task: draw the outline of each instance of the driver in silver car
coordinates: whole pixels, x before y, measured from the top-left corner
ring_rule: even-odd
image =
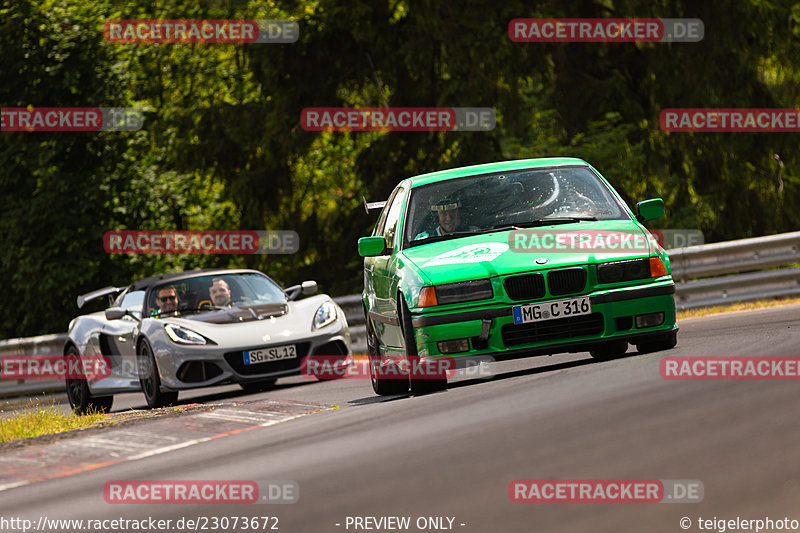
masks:
[[[159,307],[158,314],[163,316],[166,315],[178,315],[178,302],[177,291],[173,286],[169,285],[170,286],[165,286],[158,289],[156,300]]]
[[[209,288],[209,295],[215,307],[231,307],[232,305],[230,288],[227,282],[221,278],[212,278],[212,284]]]

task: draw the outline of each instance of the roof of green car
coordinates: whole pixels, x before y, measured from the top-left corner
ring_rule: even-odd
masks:
[[[506,171],[558,166],[588,166],[587,162],[579,158],[565,157],[557,157],[555,158],[543,158],[503,161],[455,168],[420,175],[410,178],[411,187],[415,187],[462,177]]]

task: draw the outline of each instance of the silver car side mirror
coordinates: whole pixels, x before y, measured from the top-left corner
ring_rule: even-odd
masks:
[[[292,301],[302,294],[303,295],[308,295],[317,293],[318,287],[316,281],[305,281],[300,284],[292,286],[285,289],[289,301]]]
[[[305,281],[301,283],[301,290],[303,295],[308,295],[315,294],[318,290],[318,286],[316,281]]]
[[[120,307],[110,307],[105,310],[105,316],[106,320],[117,320],[123,318],[127,314],[126,310]]]

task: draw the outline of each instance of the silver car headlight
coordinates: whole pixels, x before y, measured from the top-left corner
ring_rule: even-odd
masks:
[[[318,329],[326,326],[337,320],[337,313],[336,308],[332,302],[324,302],[317,310],[313,322],[313,328]]]
[[[164,327],[168,335],[172,341],[178,344],[203,345],[208,343],[207,339],[198,333],[190,329],[173,324],[166,324]]]

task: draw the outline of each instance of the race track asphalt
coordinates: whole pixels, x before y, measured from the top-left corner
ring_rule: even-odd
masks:
[[[101,519],[188,518],[219,516],[277,516],[279,531],[311,533],[366,530],[346,526],[348,517],[411,516],[411,531],[434,531],[416,528],[417,517],[453,517],[452,530],[467,532],[655,532],[700,531],[698,519],[800,519],[800,432],[797,421],[798,381],[671,381],[660,378],[659,361],[666,356],[800,356],[800,304],[685,320],[680,323],[679,346],[671,351],[637,355],[632,346],[626,358],[597,363],[586,354],[568,354],[497,363],[492,380],[455,380],[444,393],[375,397],[367,380],[352,379],[317,383],[300,377],[281,380],[275,390],[248,396],[233,386],[182,394],[181,401],[247,406],[247,402],[271,399],[334,407],[265,427],[221,437],[165,453],[0,491],[0,517]],[[299,502],[281,505],[130,505],[105,503],[102,489],[108,480],[293,480],[300,486]],[[700,480],[705,498],[699,503],[511,503],[509,484],[517,479],[625,479]],[[115,410],[143,406],[141,395],[125,395],[116,399]],[[692,520],[689,529],[682,529],[678,522],[685,517]]]

